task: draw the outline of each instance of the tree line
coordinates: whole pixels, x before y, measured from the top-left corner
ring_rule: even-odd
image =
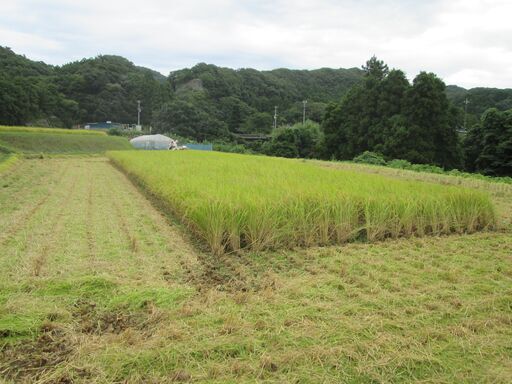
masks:
[[[387,159],[402,159],[416,163],[437,165],[448,169],[456,168],[496,175],[510,175],[510,110],[512,106],[512,90],[483,88],[467,90],[456,86],[446,86],[435,74],[422,72],[410,83],[402,71],[388,68],[386,64],[373,56],[362,68],[303,70],[278,69],[270,71],[259,71],[247,68],[237,70],[201,63],[193,67],[171,72],[168,77],[146,68],[136,66],[126,59],[118,56],[104,55],[59,66],[51,66],[16,54],[8,48],[0,47],[0,124],[15,125],[42,125],[68,127],[89,122],[109,120],[124,123],[134,123],[137,117],[136,102],[141,99],[143,110],[141,117],[143,125],[152,126],[154,132],[168,133],[198,141],[206,140],[231,144],[242,144],[250,150],[276,156],[351,159],[367,150],[379,153]],[[255,133],[270,136],[267,142],[246,143],[238,137],[245,133]],[[307,123],[301,125],[304,99],[307,99]],[[277,129],[273,129],[274,106],[278,106]],[[463,107],[468,107],[465,120]]]

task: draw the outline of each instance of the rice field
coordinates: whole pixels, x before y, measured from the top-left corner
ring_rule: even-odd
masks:
[[[337,244],[359,240],[371,242],[391,238],[458,233],[470,233],[480,230],[493,229],[496,225],[496,212],[488,195],[483,192],[458,187],[392,179],[384,176],[320,167],[305,161],[233,154],[187,151],[179,152],[112,151],[107,153],[112,161],[162,202],[177,217],[216,255],[245,249],[254,250],[287,248]]]

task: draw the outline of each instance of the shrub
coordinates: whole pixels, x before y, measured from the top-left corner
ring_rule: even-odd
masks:
[[[112,128],[107,131],[108,136],[109,135],[114,136],[122,136],[123,134],[122,130],[118,128]]]
[[[387,164],[388,167],[399,169],[411,169],[412,165],[409,161],[400,159],[394,159],[390,161]]]
[[[357,156],[353,159],[354,162],[375,165],[386,165],[386,161],[385,160],[381,154],[369,151],[366,151],[361,154]]]

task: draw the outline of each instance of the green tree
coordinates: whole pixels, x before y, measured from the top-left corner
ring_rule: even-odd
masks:
[[[197,141],[201,142],[205,140],[210,140],[221,137],[226,137],[228,132],[227,125],[220,120],[212,116],[212,112],[199,106],[192,102],[180,99],[175,99],[163,105],[160,110],[156,112],[154,120],[154,131],[157,133],[175,134],[184,137],[191,138]]]
[[[271,141],[265,144],[264,148],[264,152],[269,155],[282,157],[297,158],[310,158],[319,157],[322,141],[323,143],[323,134],[318,123],[307,120],[305,124],[299,123],[292,126],[283,126],[279,127],[273,131]]]
[[[481,131],[479,136],[475,135],[475,139],[481,139],[479,147],[481,151],[478,156],[476,162],[476,169],[488,175],[499,176],[512,176],[512,109],[507,111],[499,111],[495,107],[486,111],[482,116]]]
[[[406,94],[404,104],[404,114],[407,119],[410,135],[410,156],[405,159],[415,163],[422,163],[435,164],[447,168],[452,168],[460,165],[460,155],[458,147],[457,124],[457,117],[445,94],[445,84],[433,73],[422,72],[413,80],[413,85]]]
[[[362,70],[364,71],[366,77],[372,77],[378,80],[382,80],[388,75],[389,69],[387,65],[383,61],[376,59],[378,58],[374,55],[367,61],[365,65],[362,66]]]

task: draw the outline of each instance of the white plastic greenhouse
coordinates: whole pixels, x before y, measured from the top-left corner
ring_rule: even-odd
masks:
[[[159,134],[153,135],[144,135],[136,137],[130,140],[130,142],[134,147],[138,149],[153,150],[166,150],[177,147],[177,142],[169,137]]]

